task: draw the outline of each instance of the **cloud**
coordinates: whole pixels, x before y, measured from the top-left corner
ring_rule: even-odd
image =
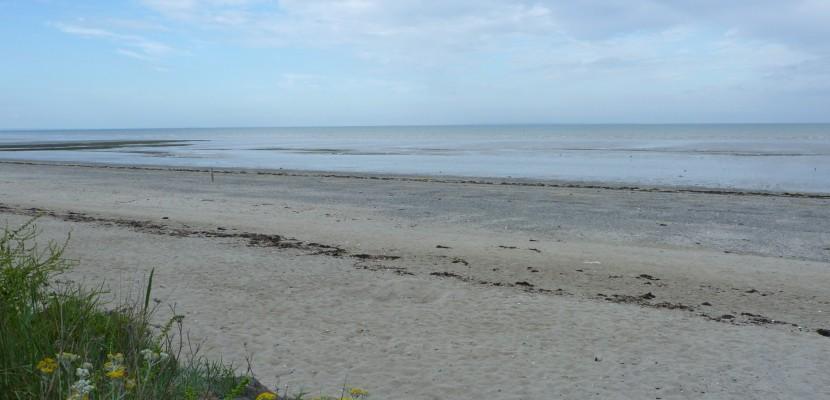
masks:
[[[401,35],[454,33],[471,37],[485,33],[495,35],[564,32],[578,40],[602,39],[635,33],[664,31],[679,26],[705,26],[722,30],[732,30],[745,35],[797,45],[820,44],[830,31],[830,2],[823,0],[761,0],[750,2],[725,2],[721,0],[586,0],[582,1],[556,0],[459,0],[448,2],[426,2],[418,0],[282,0],[277,2],[261,0],[142,0],[146,6],[166,16],[208,25],[245,27],[254,30],[262,29],[278,36],[347,41],[365,37],[385,37]]]
[[[350,46],[364,59],[386,62],[400,61],[427,65],[440,64],[440,60],[459,60],[458,54],[485,51],[508,53],[526,48],[560,50],[574,47],[575,43],[596,49],[605,47],[614,52],[606,44],[638,37],[644,40],[682,31],[698,32],[697,40],[709,40],[712,45],[728,32],[737,40],[753,43],[761,41],[788,47],[796,51],[827,52],[830,47],[825,38],[830,37],[830,2],[819,0],[761,0],[753,2],[725,2],[718,0],[587,0],[578,2],[561,0],[458,0],[450,2],[425,2],[421,0],[283,0],[277,2],[261,0],[143,0],[144,5],[166,17],[191,24],[195,27],[228,33],[228,37],[250,46],[296,47],[301,46],[331,47]]]
[[[64,23],[58,22],[50,25],[64,33],[87,38],[94,38],[107,40],[119,46],[116,53],[129,57],[145,61],[156,61],[165,56],[173,53],[174,49],[166,44],[156,41],[150,40],[138,35],[117,33],[109,30],[82,25]]]
[[[199,31],[210,33],[226,44],[260,47],[319,49],[365,62],[364,74],[375,74],[421,87],[425,85],[446,93],[496,87],[508,93],[524,88],[556,87],[578,92],[582,88],[623,98],[626,92],[662,93],[670,97],[685,93],[766,93],[808,91],[825,87],[830,62],[830,2],[823,0],[759,0],[755,1],[689,0],[458,0],[446,2],[414,0],[143,0],[143,4],[159,15]]]
[[[230,16],[246,8],[258,3],[265,3],[265,0],[142,0],[142,3],[147,7],[165,16],[182,20],[193,21],[211,21],[217,23],[221,23]]]
[[[157,11],[170,16],[185,16],[190,12],[198,5],[200,5],[198,1],[194,0],[144,0],[143,3],[147,6]],[[204,3],[201,4],[203,7]]]
[[[506,41],[527,38],[549,41],[561,36],[549,9],[543,5],[491,0],[440,2],[429,3],[413,0],[386,1],[366,0],[283,0],[278,2],[255,0],[143,0],[146,6],[163,16],[185,24],[208,35],[221,32],[218,40],[251,47],[304,48],[333,49],[350,51],[356,58],[379,64],[398,64],[427,68],[464,64],[467,54],[508,47]]]
[[[124,49],[120,48],[116,50],[117,53],[125,56],[139,60],[146,61],[153,61],[153,59],[141,53],[126,49]]]

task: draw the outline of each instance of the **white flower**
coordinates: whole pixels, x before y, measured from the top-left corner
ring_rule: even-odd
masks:
[[[118,353],[112,354],[111,353],[107,355],[108,360],[111,362],[119,364],[123,363],[124,359],[124,357],[122,353]]]
[[[95,388],[88,379],[80,379],[72,385],[72,389],[73,389],[75,393],[82,395],[90,393]]]
[[[169,354],[164,352],[155,352],[149,349],[145,349],[140,352],[144,359],[151,364],[154,364],[159,361],[163,361],[169,358]]]
[[[56,355],[56,357],[60,362],[64,362],[71,363],[81,358],[77,355],[72,353],[65,352],[61,352]]]
[[[80,366],[87,371],[93,369],[93,364],[89,363],[90,362],[85,362]]]
[[[89,377],[89,370],[86,368],[77,368],[76,371],[76,375],[81,379],[85,379]]]
[[[149,349],[144,349],[140,352],[144,359],[151,363],[155,361],[158,357],[158,353],[156,353]]]

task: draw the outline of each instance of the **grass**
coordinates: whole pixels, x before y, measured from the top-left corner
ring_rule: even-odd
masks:
[[[201,355],[198,346],[193,346],[184,332],[182,316],[174,316],[161,326],[153,326],[150,321],[154,311],[150,299],[153,276],[151,272],[141,302],[125,302],[114,307],[103,303],[103,288],[85,288],[69,283],[61,283],[55,278],[76,264],[63,256],[68,241],[38,246],[36,239],[38,231],[33,220],[15,229],[4,228],[0,240],[0,399],[76,400],[169,399],[204,400],[237,399],[265,400],[276,398],[277,391],[256,384],[250,375],[238,376],[233,366],[211,360]],[[345,390],[339,397],[321,397],[329,399],[365,398],[369,394],[359,389]],[[302,400],[303,394],[299,394],[279,398]]]

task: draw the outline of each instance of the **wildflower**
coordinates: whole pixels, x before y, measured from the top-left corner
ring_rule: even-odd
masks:
[[[40,370],[43,374],[51,374],[58,366],[57,362],[53,358],[47,357],[37,363],[36,368]]]
[[[153,364],[161,358],[161,353],[152,351],[153,350],[148,349],[144,349],[140,352],[142,356],[148,363],[149,363]],[[167,357],[167,353],[162,353],[166,355]]]
[[[154,352],[150,349],[144,349],[140,351],[140,353],[145,360],[150,361],[154,356]]]
[[[169,358],[169,354],[165,352],[161,352],[157,354],[159,354],[159,357],[160,361],[164,361],[168,359]]]
[[[127,390],[131,390],[136,386],[136,382],[134,378],[127,378],[125,381],[125,387]]]
[[[92,370],[94,365],[88,362],[84,362],[83,364],[82,362],[81,368],[88,370]]]
[[[80,357],[77,355],[72,353],[66,352],[61,352],[56,355],[56,359],[57,358],[59,362],[66,363],[71,363],[78,360]]]
[[[107,356],[108,359],[113,362],[117,362],[118,364],[123,363],[124,359],[124,357],[122,353],[114,353],[116,354],[109,353]]]
[[[107,372],[106,373],[107,376],[113,379],[117,379],[123,377],[125,373],[125,371],[122,365],[124,359],[123,354],[119,353],[114,354],[107,354],[108,361],[104,363],[104,368]]]
[[[80,379],[71,386],[71,392],[72,394],[71,399],[73,395],[77,399],[87,398],[89,393],[95,388],[88,379]]]
[[[122,367],[118,367],[116,368],[111,370],[107,372],[106,371],[106,376],[110,378],[111,379],[120,379],[125,377],[126,375],[126,369]]]
[[[369,392],[363,389],[357,388],[352,388],[350,391],[350,395],[354,397],[359,397],[368,396]]]
[[[89,377],[90,373],[89,374],[89,369],[79,367],[79,368],[76,369],[76,375],[81,379],[85,379]]]
[[[263,392],[256,397],[255,400],[276,400],[278,399],[278,395],[272,392]]]

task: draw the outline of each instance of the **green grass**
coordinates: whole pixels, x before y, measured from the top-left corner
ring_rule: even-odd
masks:
[[[51,242],[42,247],[36,243],[37,229],[32,220],[16,229],[4,228],[0,240],[0,396],[4,399],[91,399],[119,400],[124,399],[183,399],[187,400],[253,398],[269,390],[263,387],[253,388],[251,377],[237,375],[233,367],[201,356],[197,346],[193,347],[184,334],[182,316],[175,316],[162,326],[155,327],[149,322],[154,311],[150,303],[153,274],[149,277],[141,302],[128,302],[115,306],[102,304],[103,288],[85,288],[69,283],[59,283],[56,277],[74,266],[74,262],[62,256],[68,240],[61,244]],[[291,398],[302,399],[302,393]]]

